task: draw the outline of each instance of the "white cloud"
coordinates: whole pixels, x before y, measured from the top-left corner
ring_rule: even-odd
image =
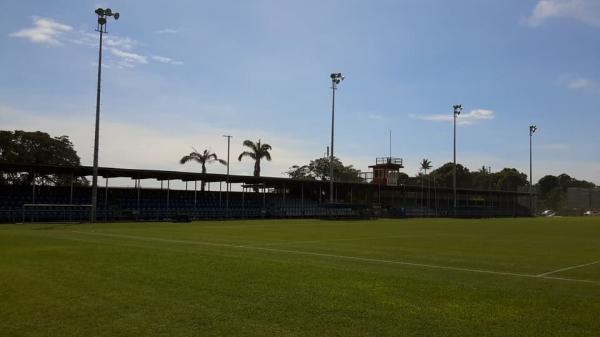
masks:
[[[600,1],[596,0],[539,0],[527,22],[531,26],[539,26],[549,19],[558,18],[563,18],[576,20],[592,26],[600,27]]]
[[[380,115],[372,113],[371,113],[367,115],[367,118],[372,120],[379,121],[383,121],[384,119],[384,117]]]
[[[129,51],[133,49],[141,43],[129,37],[124,37],[117,35],[105,35],[103,39],[104,45],[111,48],[116,48],[120,50],[125,50]],[[99,39],[98,34],[87,31],[80,30],[74,37],[68,40],[68,41],[73,43],[87,46],[96,48],[98,47]]]
[[[157,30],[156,33],[159,34],[175,34],[179,31],[171,28],[164,28],[166,29]]]
[[[563,75],[558,78],[557,83],[562,86],[568,89],[576,91],[591,91],[593,92],[600,91],[600,86],[598,83],[591,79],[580,76],[572,75]]]
[[[459,116],[457,120],[457,124],[464,125],[468,125],[473,124],[479,121],[486,120],[490,120],[494,118],[494,111],[485,109],[476,109],[466,113],[464,113]],[[449,114],[427,115],[423,116],[415,115],[411,115],[411,117],[418,119],[437,122],[449,122],[453,121],[453,116],[450,112]]]
[[[155,55],[151,57],[153,58],[152,59],[159,62],[168,64],[179,65],[183,64],[183,62],[175,60],[171,58],[162,56]]]
[[[570,80],[567,84],[567,86],[571,89],[582,89],[589,88],[593,86],[593,82],[591,80],[583,78],[578,78]]]
[[[9,34],[9,36],[27,39],[34,43],[57,45],[61,45],[60,37],[63,33],[71,31],[72,27],[68,25],[60,23],[49,18],[45,18],[33,17],[34,25],[33,27],[23,29]]]
[[[133,66],[134,62],[135,63],[145,64],[148,63],[147,58],[147,57],[136,53],[125,51],[115,48],[109,48],[110,52],[115,56],[121,59],[121,60],[120,64],[124,66]]]
[[[128,37],[123,37],[116,35],[112,36],[106,37],[105,41],[104,41],[108,47],[111,47],[123,50],[131,50],[140,43],[136,42],[138,41],[132,39]]]
[[[72,32],[73,28],[70,26],[56,21],[50,18],[43,18],[33,17],[34,27],[25,29],[9,34],[12,37],[24,38],[36,43],[41,43],[53,45],[61,45],[65,42],[94,48],[98,48],[98,34],[83,30]],[[132,68],[140,64],[147,64],[150,59],[157,62],[175,65],[180,65],[184,62],[172,58],[158,55],[151,56],[147,56],[135,50],[142,44],[133,38],[110,34],[104,37],[104,44],[110,53],[117,58],[114,61],[108,58],[103,62],[103,66],[109,67],[113,66],[117,68]],[[172,34],[178,31],[168,28],[156,32],[163,34]]]
[[[117,57],[117,61],[111,61],[109,57],[103,62],[103,66],[122,68],[132,68],[138,64],[148,64],[148,57],[132,50],[141,43],[129,37],[124,37],[117,35],[113,35],[104,37],[104,43],[108,50],[112,55]],[[98,48],[98,35],[96,34],[84,31],[77,32],[77,36],[69,40],[69,42],[94,48]]]

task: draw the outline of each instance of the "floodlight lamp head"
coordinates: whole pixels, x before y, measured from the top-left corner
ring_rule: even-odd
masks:
[[[530,133],[532,134],[536,132],[537,130],[537,126],[535,125],[531,125],[530,128]]]
[[[109,8],[108,8],[104,10],[105,15],[107,16],[111,16],[112,14],[112,10]]]
[[[453,106],[454,112],[454,114],[459,115],[460,115],[460,114],[462,110],[462,105],[455,105]]]
[[[95,11],[95,13],[99,16],[104,16],[104,10],[101,8],[97,8]]]
[[[121,13],[117,12],[113,14],[115,20],[118,20],[120,16],[120,14]]]

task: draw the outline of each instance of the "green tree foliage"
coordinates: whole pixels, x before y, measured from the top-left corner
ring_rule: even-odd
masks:
[[[501,190],[516,191],[520,187],[530,186],[527,180],[527,175],[518,171],[514,168],[504,168],[503,170],[491,174],[492,178],[492,185],[494,189]]]
[[[473,188],[482,189],[491,189],[495,186],[494,180],[494,176],[489,171],[487,167],[483,166],[477,171],[471,172],[471,177]]]
[[[541,178],[538,182],[536,186],[538,194],[538,201],[541,208],[558,210],[564,208],[566,203],[567,189],[571,187],[587,188],[591,188],[595,187],[595,184],[584,180],[578,180],[569,176],[569,175],[563,173],[557,176],[547,175]]]
[[[260,139],[255,143],[249,140],[245,140],[242,145],[250,149],[250,151],[244,151],[238,156],[238,161],[240,161],[245,157],[249,157],[255,161],[254,171],[253,173],[255,177],[259,177],[261,169],[261,161],[263,158],[271,162],[271,156],[269,151],[273,149],[269,144],[261,143]]]
[[[30,132],[20,130],[10,131],[0,131],[0,162],[39,165],[80,166],[80,158],[75,151],[72,143],[66,135],[56,137],[52,137],[48,134],[40,131]],[[71,177],[59,176],[57,175],[35,176],[32,171],[28,173],[6,174],[0,175],[0,183],[19,184],[32,184],[34,175],[37,183],[52,185],[65,185],[71,183]],[[87,180],[83,178],[75,178],[75,183],[80,184],[87,184]]]
[[[226,165],[227,163],[226,161],[218,158],[216,154],[210,151],[205,149],[201,154],[196,149],[192,149],[194,150],[188,155],[183,156],[180,160],[180,164],[184,164],[190,161],[194,161],[201,164],[202,173],[204,174],[207,172],[206,168],[206,164],[217,162]],[[201,191],[205,191],[205,183],[203,180],[201,183]]]
[[[430,174],[430,176],[435,176],[436,182],[438,186],[449,187],[453,187],[453,169],[454,165],[451,161],[434,170]],[[467,188],[472,186],[472,181],[470,171],[465,167],[461,164],[457,163],[456,167],[457,187],[463,187]]]
[[[309,164],[301,166],[295,165],[291,167],[286,173],[291,178],[295,179],[318,180],[330,180],[330,158],[318,158],[314,160],[311,160]],[[337,157],[334,157],[333,166],[334,176],[336,181],[353,182],[360,182],[364,180],[360,175],[360,170],[355,169],[352,165],[345,166]]]
[[[316,179],[312,176],[312,173],[308,165],[298,166],[300,165],[292,165],[286,173],[291,179],[293,179],[314,180]]]
[[[462,188],[488,189],[514,191],[521,187],[528,186],[527,175],[513,168],[505,168],[498,172],[491,173],[484,167],[477,171],[472,172],[467,168],[462,165],[457,163],[457,187]],[[449,187],[453,187],[453,163],[447,163],[439,168],[431,172],[430,175],[435,176],[437,182],[440,186]]]

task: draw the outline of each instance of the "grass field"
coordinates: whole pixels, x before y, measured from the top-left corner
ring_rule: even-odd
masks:
[[[0,335],[7,336],[600,336],[600,218],[538,218],[529,219],[452,220],[442,219],[351,221],[285,220],[172,223],[140,223],[53,225],[0,225]]]

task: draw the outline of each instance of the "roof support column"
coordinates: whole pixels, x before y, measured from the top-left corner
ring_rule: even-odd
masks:
[[[140,198],[140,187],[141,183],[140,179],[137,179],[137,208],[136,219],[139,220],[139,216],[141,211]]]
[[[108,185],[109,179],[107,176],[105,179],[105,189],[104,208],[104,216],[106,222],[108,219]]]
[[[322,188],[319,184],[319,204],[321,204],[322,190]]]
[[[36,202],[36,185],[35,181],[36,177],[35,171],[33,174],[32,185],[32,204],[35,204]]]
[[[71,174],[70,187],[70,199],[69,204],[73,205],[73,190],[74,180],[74,176],[75,175]]]
[[[245,213],[245,188],[242,184],[242,215],[244,218],[246,214]]]
[[[167,201],[166,199],[167,204],[166,204],[167,206],[167,210],[171,209],[170,208],[170,180],[167,180]]]
[[[304,216],[304,191],[303,187],[304,185],[302,182],[301,187],[301,215]]]

